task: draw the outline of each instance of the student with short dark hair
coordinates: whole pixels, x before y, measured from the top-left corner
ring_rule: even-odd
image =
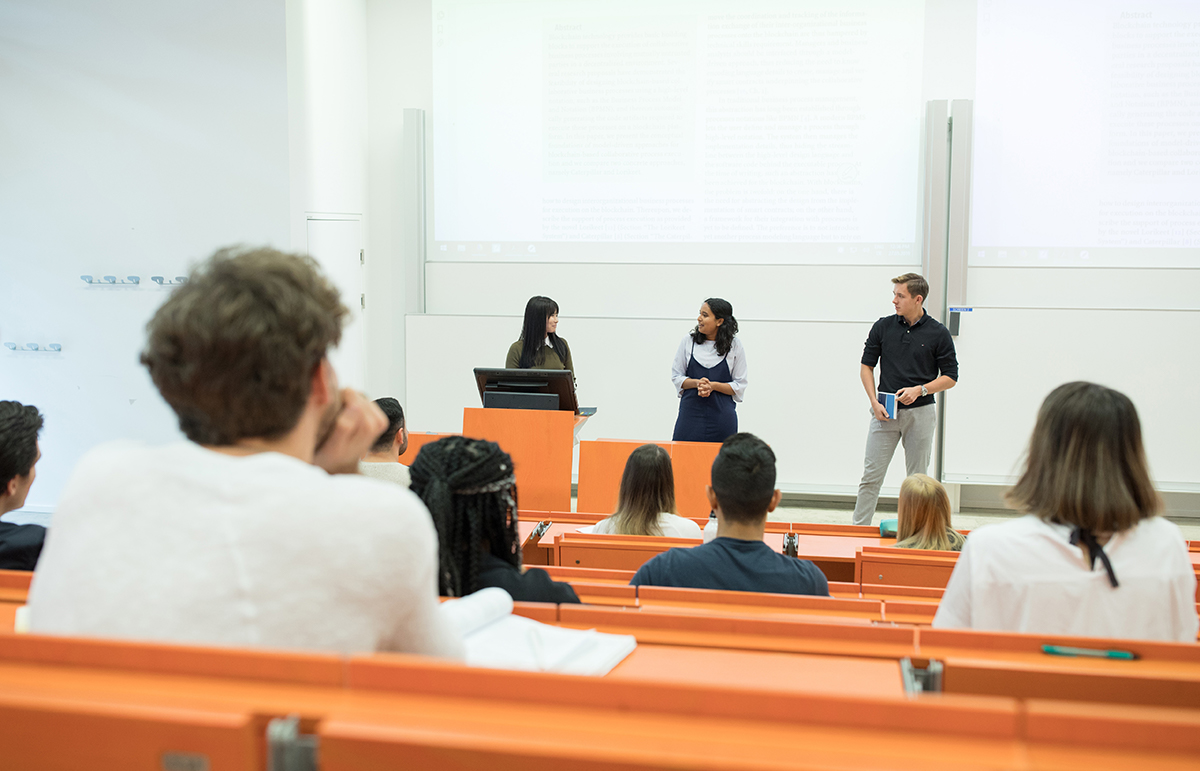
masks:
[[[438,535],[438,585],[442,596],[462,597],[488,587],[502,588],[516,601],[575,603],[580,601],[569,584],[552,581],[545,571],[534,568],[522,571],[515,474],[512,458],[493,442],[453,435],[423,446],[411,466],[412,490],[426,503]]]
[[[778,506],[782,494],[776,487],[776,456],[766,443],[750,433],[738,433],[725,440],[712,467],[711,485],[707,489],[709,501],[717,516],[718,526],[717,537],[709,543],[691,548],[677,548],[658,555],[643,565],[631,580],[633,584],[828,596],[827,579],[813,563],[777,553],[763,542],[767,514]]]
[[[1009,502],[1029,513],[1018,519],[973,530],[961,552],[932,625],[938,627],[1132,639],[1149,639],[1195,643],[1199,624],[1195,604],[1196,579],[1185,539],[1177,526],[1159,515],[1162,504],[1148,470],[1137,411],[1126,395],[1093,383],[1071,382],[1052,390],[1041,406],[1029,446],[1026,469],[1008,495]]]
[[[410,481],[409,468],[397,460],[407,450],[408,438],[403,409],[397,399],[390,397],[381,397],[374,401],[388,419],[388,425],[359,463],[359,474],[396,483],[408,488]]]
[[[188,440],[154,447],[127,441],[109,443],[89,452],[77,465],[54,514],[53,529],[29,592],[31,632],[229,646],[324,650],[346,654],[386,650],[460,658],[465,654],[458,633],[438,609],[435,529],[423,504],[405,488],[358,475],[358,461],[386,427],[384,415],[376,405],[351,389],[341,389],[327,354],[338,343],[347,312],[336,289],[310,257],[264,249],[222,249],[190,273],[188,282],[175,288],[147,325],[147,342],[141,358]]]
[[[669,453],[661,445],[647,444],[634,450],[627,461],[622,475],[615,514],[594,525],[593,532],[603,534],[666,536],[684,538],[702,538],[701,530],[695,522],[677,514],[675,499],[673,468]]]
[[[37,437],[43,425],[43,418],[35,407],[12,401],[0,401],[0,515],[22,508],[36,476],[36,464],[41,456]],[[43,546],[46,530],[41,525],[29,524],[22,525],[0,522],[0,569],[34,570]]]

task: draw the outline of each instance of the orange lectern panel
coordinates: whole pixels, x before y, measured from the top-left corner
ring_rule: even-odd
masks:
[[[571,478],[575,415],[567,411],[464,408],[463,435],[495,442],[513,458],[517,481],[519,506],[523,509],[571,511]]]
[[[711,480],[711,466],[720,448],[720,443],[684,442],[671,442],[671,451],[673,471],[675,479],[676,501],[678,512],[681,516],[707,519],[710,509],[705,491]]]
[[[581,441],[577,495],[577,512],[612,514],[616,508],[620,483],[627,460],[634,450],[649,442],[604,439],[596,441]],[[670,453],[671,442],[652,442],[663,447]]]
[[[399,456],[399,462],[407,466],[411,465],[416,456],[424,445],[455,434],[440,433],[432,432],[410,432],[407,449],[403,454]]]

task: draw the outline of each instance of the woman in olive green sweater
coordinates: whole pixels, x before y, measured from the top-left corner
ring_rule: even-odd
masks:
[[[574,372],[570,350],[565,340],[556,334],[559,309],[557,303],[548,297],[534,296],[528,302],[525,310],[523,327],[520,339],[511,345],[507,355],[505,368],[565,369]]]

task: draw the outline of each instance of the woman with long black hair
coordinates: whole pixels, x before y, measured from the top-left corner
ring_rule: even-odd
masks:
[[[709,298],[701,306],[696,326],[681,342],[672,366],[672,379],[681,401],[673,436],[674,441],[721,442],[739,431],[735,403],[741,402],[747,382],[746,355],[737,334],[738,326],[730,303],[720,298]]]
[[[506,368],[566,369],[574,372],[570,350],[565,340],[556,334],[559,309],[557,303],[549,297],[534,296],[527,302],[520,339],[511,345],[506,358]]]

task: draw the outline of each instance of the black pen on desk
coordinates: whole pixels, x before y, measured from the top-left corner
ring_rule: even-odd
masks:
[[[1062,656],[1100,658],[1120,660],[1136,660],[1140,657],[1135,652],[1118,650],[1085,648],[1051,645],[1042,645],[1042,651],[1048,654]]]

